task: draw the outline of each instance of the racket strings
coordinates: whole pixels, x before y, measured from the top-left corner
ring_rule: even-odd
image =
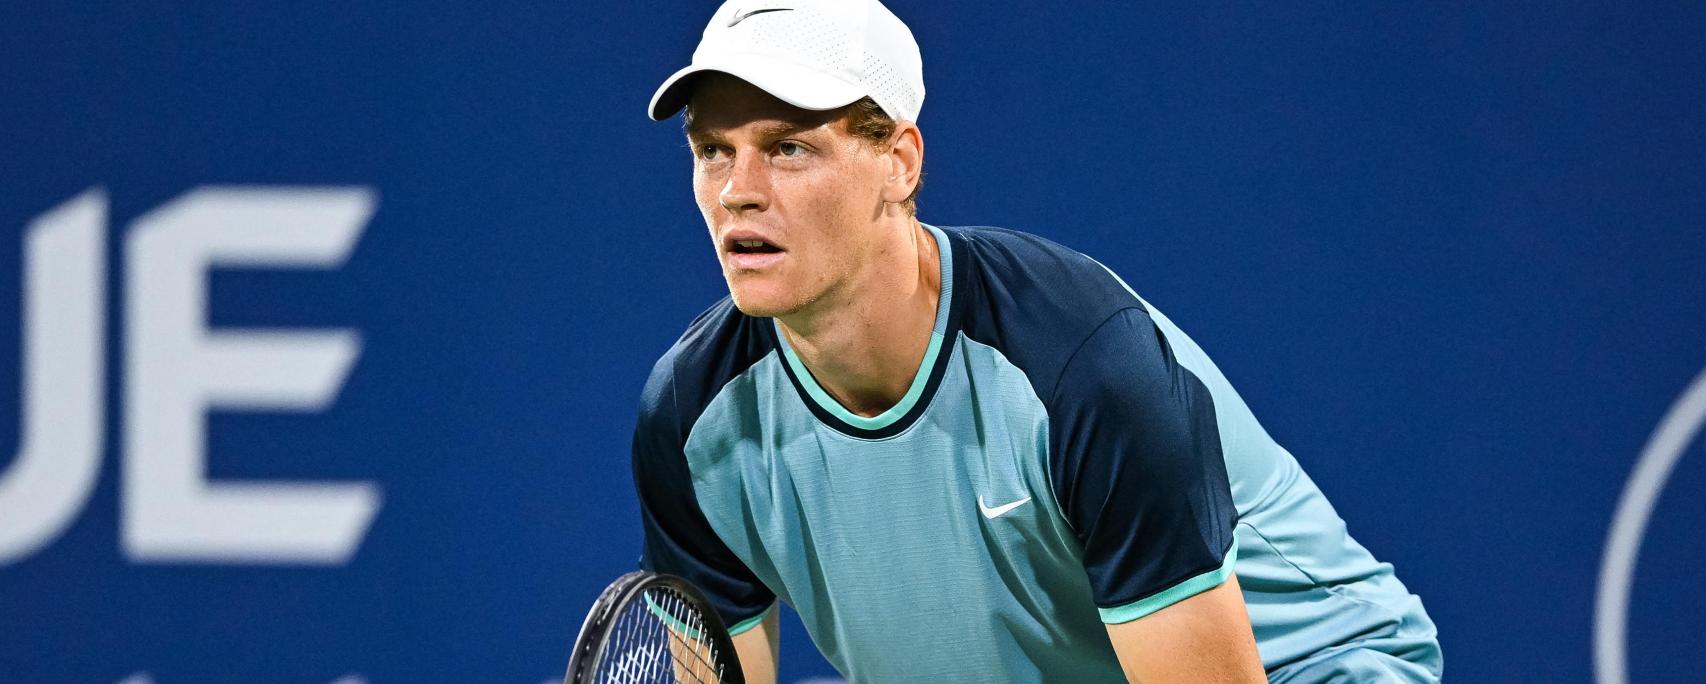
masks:
[[[605,684],[714,684],[721,681],[720,655],[714,644],[705,637],[707,633],[702,613],[679,593],[665,586],[646,589],[642,600],[632,602],[619,613],[609,633],[607,655],[593,680]]]
[[[657,593],[665,594],[663,604],[666,614],[683,618],[677,628],[668,631],[673,641],[672,654],[675,658],[678,670],[685,664],[687,673],[696,684],[703,684],[721,681],[721,674],[715,663],[716,657],[715,646],[703,637],[707,633],[700,612],[692,607],[677,593],[660,588]],[[692,656],[691,660],[680,658],[683,652]]]

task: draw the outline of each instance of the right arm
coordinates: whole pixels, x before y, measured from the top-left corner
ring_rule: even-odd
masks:
[[[776,623],[774,605],[778,599],[719,537],[700,508],[683,448],[697,410],[684,416],[678,407],[667,363],[660,363],[644,392],[633,442],[633,471],[644,533],[640,565],[643,569],[678,576],[693,584],[703,593],[726,625],[745,627],[732,637],[749,681],[771,684],[775,681]]]

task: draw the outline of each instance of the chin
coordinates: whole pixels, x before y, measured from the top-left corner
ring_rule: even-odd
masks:
[[[771,318],[784,315],[789,311],[788,307],[780,306],[769,298],[763,297],[745,296],[737,289],[731,289],[731,297],[736,307],[745,315],[755,317]]]
[[[744,315],[755,317],[776,317],[788,314],[799,308],[798,298],[793,296],[791,292],[778,291],[767,284],[729,282],[729,291],[734,304]]]

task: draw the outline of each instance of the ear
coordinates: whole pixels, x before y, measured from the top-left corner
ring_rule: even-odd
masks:
[[[924,150],[921,132],[917,125],[910,121],[898,121],[889,143],[887,156],[890,163],[889,175],[882,190],[882,200],[887,203],[901,203],[911,196],[921,178]]]

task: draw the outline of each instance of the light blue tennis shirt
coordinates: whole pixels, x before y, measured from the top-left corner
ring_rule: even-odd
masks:
[[[1035,236],[998,228],[928,228],[940,247],[941,295],[930,346],[900,403],[875,418],[850,414],[820,387],[770,319],[744,316],[726,297],[697,319],[656,366],[645,388],[634,441],[634,465],[645,530],[643,567],[685,577],[704,590],[735,633],[752,628],[779,599],[794,607],[825,657],[854,682],[1125,682],[1104,627],[1153,613],[1238,576],[1263,663],[1273,680],[1436,680],[1442,663],[1433,625],[1416,596],[1347,533],[1344,523],[1289,453],[1273,441],[1208,357],[1180,330],[1095,260]]]

